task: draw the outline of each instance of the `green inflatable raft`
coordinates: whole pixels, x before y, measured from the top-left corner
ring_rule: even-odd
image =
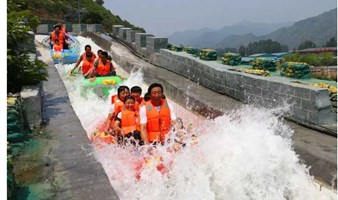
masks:
[[[98,77],[89,79],[85,79],[85,80],[82,85],[82,93],[85,97],[88,93],[88,92],[92,91],[98,95],[99,97],[103,97],[108,96],[111,89],[119,87],[122,82],[123,82],[123,78],[118,76],[109,76],[107,77]]]

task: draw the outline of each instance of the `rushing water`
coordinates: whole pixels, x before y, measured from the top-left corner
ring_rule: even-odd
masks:
[[[318,184],[313,183],[313,177],[309,176],[308,168],[300,162],[298,155],[293,150],[291,137],[293,132],[290,128],[286,126],[280,116],[288,108],[279,108],[272,110],[255,108],[250,106],[246,106],[230,114],[209,121],[193,114],[182,107],[171,101],[174,106],[177,116],[183,119],[185,126],[184,131],[187,135],[187,146],[183,149],[176,152],[172,150],[172,144],[157,148],[145,147],[135,150],[131,147],[122,148],[115,145],[108,145],[95,148],[94,154],[103,167],[113,187],[121,199],[204,199],[290,199],[335,199],[335,193],[330,191],[320,191]],[[98,124],[102,122],[107,117],[111,99],[100,99],[94,94],[90,94],[85,98],[81,96],[81,85],[82,77],[69,77],[69,72],[74,65],[56,65],[67,89],[72,105],[89,137]],[[114,63],[118,68],[117,73],[129,78],[124,83],[130,87],[138,84],[145,92],[148,86],[143,83],[143,75],[141,71],[136,72],[129,75],[122,70],[120,66]],[[78,37],[83,52],[85,44],[91,44],[94,53],[100,48],[88,38]],[[162,174],[157,168],[159,163],[162,163],[167,171]],[[191,138],[192,134],[198,135],[198,144],[194,143]],[[114,48],[116,52],[125,53],[123,49]],[[143,164],[142,170],[135,169],[139,164]],[[147,158],[149,162],[142,162],[143,158]],[[115,94],[117,90],[113,90],[110,95]]]

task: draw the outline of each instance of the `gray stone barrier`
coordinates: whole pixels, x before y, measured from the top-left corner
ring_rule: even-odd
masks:
[[[53,25],[51,24],[40,24],[37,28],[37,33],[40,34],[48,34],[53,31]]]
[[[87,30],[87,24],[74,24],[73,23],[72,28],[73,31],[71,32],[75,33],[86,32]]]
[[[102,32],[103,30],[103,25],[101,24],[87,24],[87,31],[90,32]]]
[[[151,37],[148,37],[146,41],[147,49],[150,53],[159,53],[159,52],[161,48],[166,49],[168,45],[168,38]]]
[[[112,31],[115,36],[119,36],[119,30],[120,28],[124,28],[124,26],[120,25],[113,25],[112,27]]]
[[[131,30],[131,28],[119,28],[119,38],[122,40],[126,40],[127,36],[126,32],[127,30]]]
[[[132,43],[135,42],[135,34],[136,32],[135,31],[131,29],[127,29],[126,32],[126,42]]]
[[[34,85],[26,86],[23,87],[21,92],[20,93],[21,98],[23,99],[23,103],[26,116],[27,119],[31,128],[36,127],[40,125],[42,121],[42,105],[41,88],[39,83],[38,85]]]

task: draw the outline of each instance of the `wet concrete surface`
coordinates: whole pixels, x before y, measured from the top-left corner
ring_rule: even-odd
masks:
[[[51,183],[50,188],[46,188],[45,192],[53,193],[53,199],[119,199],[116,193],[112,187],[104,170],[100,163],[97,162],[92,153],[93,150],[86,133],[81,124],[72,107],[65,87],[52,61],[49,50],[39,45],[36,50],[40,53],[38,58],[48,64],[48,72],[49,76],[48,81],[43,82],[43,114],[46,124],[44,132],[45,136],[49,138],[43,148],[44,150],[42,157],[49,162],[48,166],[42,171],[48,171],[44,181]]]

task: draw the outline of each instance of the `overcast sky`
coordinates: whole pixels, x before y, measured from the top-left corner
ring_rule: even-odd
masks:
[[[148,32],[160,37],[168,36],[174,32],[187,30],[198,29],[205,27],[218,29],[226,25],[233,25],[245,19],[255,22],[277,23],[282,22],[293,21],[293,22],[317,15],[329,10],[337,7],[337,0],[231,0],[175,0],[104,0],[106,8],[110,9],[112,13],[118,15],[123,19],[137,26],[143,27]]]

